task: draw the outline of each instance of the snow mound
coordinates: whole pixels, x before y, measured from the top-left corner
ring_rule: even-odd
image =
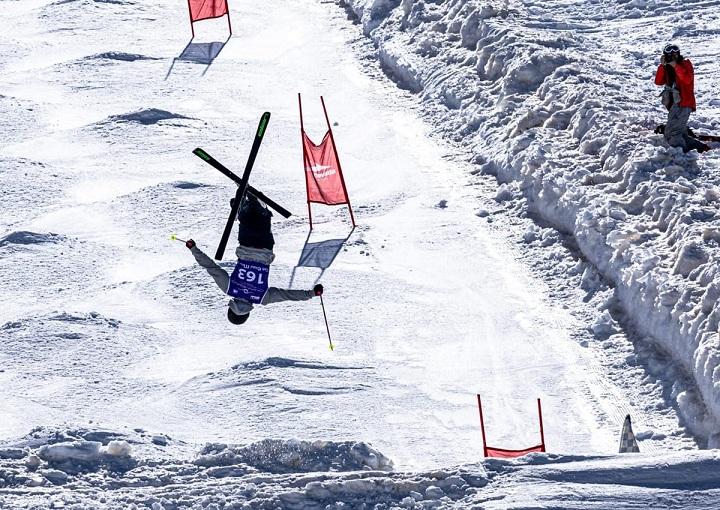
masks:
[[[201,452],[200,456],[195,460],[195,464],[207,467],[237,464],[246,464],[260,470],[271,473],[293,473],[302,472],[375,470],[388,471],[392,469],[392,461],[376,450],[363,442],[342,442],[282,440],[267,439],[246,446],[231,448],[223,444],[209,444]]]
[[[176,119],[191,120],[191,118],[164,110],[154,108],[150,108],[134,112],[108,117],[109,122],[127,122],[138,123],[144,125],[151,125],[159,123],[166,120],[174,120]]]
[[[116,4],[121,5],[135,5],[136,3],[135,1],[129,0],[92,0],[96,3]]]
[[[173,183],[172,182],[172,186],[179,189],[196,189],[206,187],[208,186],[206,184],[190,182],[186,181],[178,181]]]
[[[248,369],[259,370],[269,368],[293,368],[317,370],[359,370],[367,367],[358,367],[331,365],[320,362],[305,360],[298,360],[280,357],[271,357],[258,362],[246,362],[234,366],[233,369]]]
[[[159,60],[155,57],[151,57],[139,54],[128,53],[122,52],[111,51],[94,55],[88,58],[92,59],[109,60],[114,60],[128,62],[132,62],[142,60]]]
[[[17,231],[0,238],[0,247],[12,245],[31,245],[49,243],[57,243],[62,242],[65,238],[61,235],[50,233],[38,233],[27,231]]]

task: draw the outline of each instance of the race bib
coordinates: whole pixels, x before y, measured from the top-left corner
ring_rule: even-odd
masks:
[[[255,304],[261,303],[262,300],[268,289],[269,265],[254,261],[238,260],[234,270],[230,277],[229,285],[227,294],[234,298],[242,299]]]

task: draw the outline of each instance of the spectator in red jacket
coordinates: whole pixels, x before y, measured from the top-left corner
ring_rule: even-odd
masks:
[[[660,64],[656,73],[655,84],[665,87],[662,94],[664,104],[669,110],[668,119],[665,126],[664,135],[669,145],[682,148],[684,152],[696,149],[700,151],[707,150],[707,146],[694,138],[688,136],[688,122],[690,113],[696,110],[696,103],[694,93],[694,71],[691,61],[682,57],[678,45],[670,44],[664,48]]]

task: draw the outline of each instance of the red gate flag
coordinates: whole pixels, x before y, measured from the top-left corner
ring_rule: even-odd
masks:
[[[189,0],[190,14],[192,22],[197,21],[214,18],[221,17],[229,12],[227,4],[227,0]]]
[[[483,441],[483,451],[485,457],[502,458],[512,458],[519,457],[532,452],[545,452],[544,432],[541,405],[541,400],[537,398],[538,413],[540,433],[540,444],[523,449],[516,450],[512,449],[505,449],[488,446],[486,439],[483,413],[480,395],[478,393],[477,398],[480,417],[481,430]]]
[[[353,213],[344,179],[332,130],[327,113],[323,97],[320,97],[327,125],[327,131],[320,144],[316,145],[309,137],[304,129],[301,95],[298,93],[301,127],[301,136],[303,148],[303,161],[305,173],[310,228],[312,231],[312,216],[311,203],[318,203],[328,205],[336,205],[347,204],[353,227],[356,226]]]
[[[230,23],[229,7],[228,6],[227,0],[188,0],[188,4],[190,16],[191,28],[194,38],[194,29],[192,24],[197,21],[216,18],[226,15],[228,16],[228,24],[231,35],[232,33],[232,29]]]
[[[319,145],[315,145],[309,137],[303,131],[303,142],[305,154],[305,165],[308,201],[329,205],[346,204],[348,200],[340,176],[340,171],[333,142],[328,131]]]
[[[543,444],[529,448],[520,450],[512,450],[489,447],[485,447],[485,456],[493,458],[514,458],[522,456],[528,453],[535,452],[545,452]]]

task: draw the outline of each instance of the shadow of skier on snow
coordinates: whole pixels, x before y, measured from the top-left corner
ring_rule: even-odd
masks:
[[[194,43],[192,39],[186,46],[178,57],[174,58],[172,63],[165,78],[166,80],[170,76],[177,61],[189,62],[207,65],[201,75],[204,76],[209,68],[225,46],[230,41],[230,36],[224,41],[219,41],[199,43]]]

